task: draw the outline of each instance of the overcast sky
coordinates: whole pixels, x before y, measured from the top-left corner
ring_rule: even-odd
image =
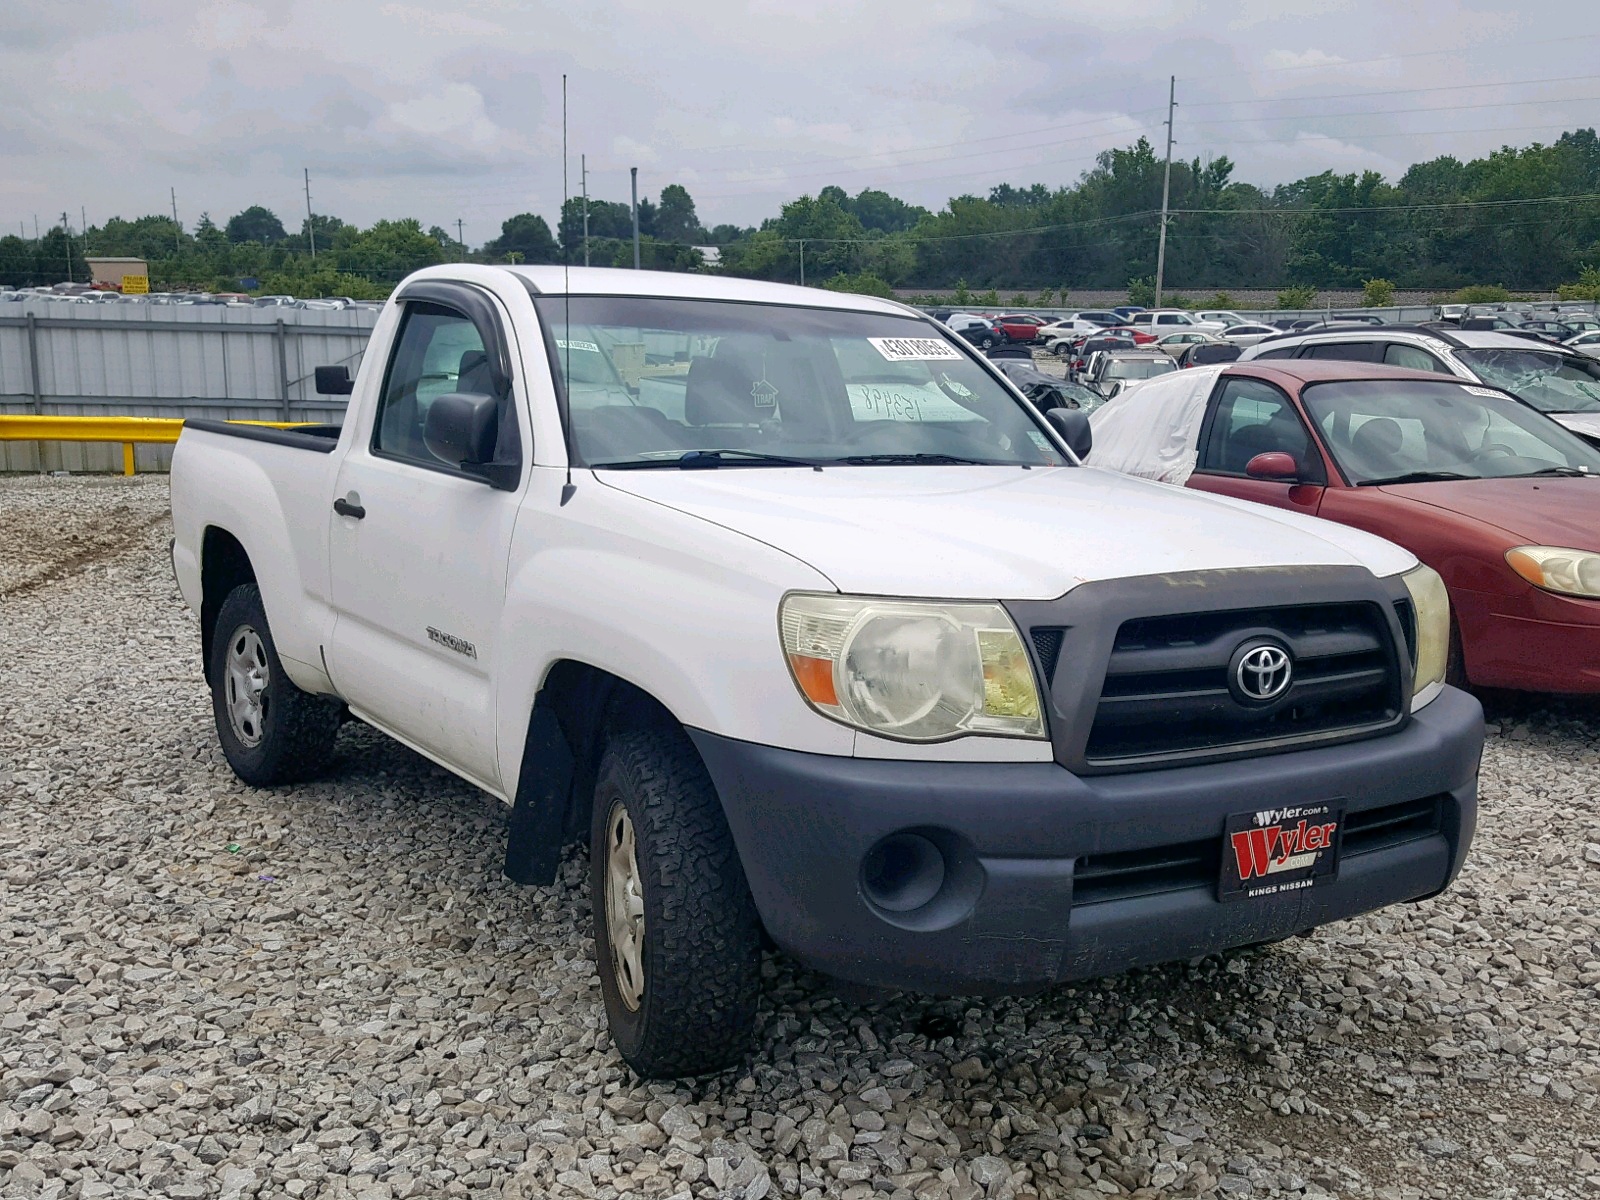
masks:
[[[1600,115],[1600,7],[1591,0],[1380,0],[1138,0],[1134,4],[1048,0],[581,0],[560,4],[481,0],[205,0],[0,0],[0,233],[87,212],[89,223],[170,210],[169,187],[187,228],[206,210],[219,222],[253,202],[269,206],[293,230],[305,209],[301,170],[309,166],[314,207],[360,224],[401,215],[452,228],[462,218],[468,244],[482,243],[515,211],[538,211],[553,222],[562,197],[561,75],[569,74],[571,192],[578,193],[579,153],[588,154],[591,196],[626,201],[629,166],[639,166],[641,195],[678,181],[690,188],[704,223],[756,223],[793,197],[835,182],[853,193],[870,185],[930,207],[999,182],[1071,184],[1101,150],[1146,135],[1160,147],[1169,74],[1178,76],[1177,155],[1233,158],[1237,179],[1269,185],[1323,170],[1375,169],[1394,179],[1413,161],[1448,153],[1465,158],[1595,123]]]

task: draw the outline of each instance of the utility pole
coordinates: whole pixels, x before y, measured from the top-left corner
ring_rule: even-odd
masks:
[[[80,232],[83,243],[83,253],[87,256],[89,248],[87,241],[87,231],[86,206],[80,206],[80,217],[81,219]]]
[[[465,261],[465,250],[463,236],[463,220],[458,218],[456,222],[458,229],[458,245],[460,257],[460,261]]]
[[[309,168],[303,168],[304,174],[304,181],[307,211],[307,229],[310,252],[310,259],[314,264],[316,253],[313,216],[311,202],[311,196],[309,188]]]
[[[799,243],[799,283],[801,287],[805,286],[805,272],[804,253],[805,239],[798,239]]]
[[[586,155],[580,155],[582,198],[584,264],[587,268],[590,264],[589,229],[589,218],[587,200],[587,188]]]
[[[177,250],[181,252],[182,245],[181,241],[182,229],[179,223],[175,195],[175,187],[171,189],[171,197],[172,213],[175,226],[175,246]]]
[[[64,211],[61,217],[65,242],[65,256],[67,279],[68,284],[74,282],[72,270],[70,226],[68,222],[68,214]]]
[[[634,269],[639,270],[641,265],[637,186],[637,179],[638,167],[631,168],[632,186],[633,261]]]
[[[1155,283],[1154,306],[1159,308],[1163,301],[1164,263],[1167,234],[1173,137],[1173,120],[1175,105],[1175,75],[1169,78],[1169,109],[1166,123],[1167,134],[1162,204],[1158,248],[1158,257]]]

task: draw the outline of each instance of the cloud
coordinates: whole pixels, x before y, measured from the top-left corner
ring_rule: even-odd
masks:
[[[1198,0],[1146,0],[1137,13],[1078,0],[758,0],[737,7],[614,0],[599,6],[536,6],[501,0],[172,0],[158,5],[95,0],[6,0],[0,67],[9,89],[0,113],[0,230],[41,213],[87,205],[92,219],[164,210],[175,186],[184,212],[226,215],[258,202],[285,214],[304,208],[301,168],[310,167],[317,208],[360,223],[398,214],[490,232],[519,210],[554,217],[562,190],[561,76],[569,77],[571,189],[586,154],[592,197],[626,200],[629,166],[642,167],[641,192],[653,196],[665,182],[689,181],[704,221],[755,224],[793,197],[834,182],[853,192],[873,186],[930,207],[997,183],[1070,185],[1101,151],[1146,136],[1160,145],[1169,77],[1178,77],[1177,152],[1185,157],[1230,156],[1238,179],[1269,186],[1328,169],[1398,172],[1420,157],[1481,155],[1504,141],[1550,140],[1565,128],[1593,124],[1592,102],[1547,99],[1592,94],[1588,86],[1418,91],[1588,73],[1595,39],[1572,22],[1532,26],[1498,0],[1460,0],[1444,29],[1433,10],[1381,0],[1243,0],[1222,10]]]

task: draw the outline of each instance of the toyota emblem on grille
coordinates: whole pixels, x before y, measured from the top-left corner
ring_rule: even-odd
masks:
[[[1289,652],[1282,646],[1272,641],[1253,641],[1240,646],[1233,656],[1230,682],[1237,698],[1250,703],[1265,704],[1280,698],[1289,688],[1293,679],[1293,667]]]

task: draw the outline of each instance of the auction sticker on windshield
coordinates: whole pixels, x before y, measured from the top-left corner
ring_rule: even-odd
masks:
[[[940,338],[897,338],[876,337],[866,339],[887,361],[899,361],[959,360],[963,356],[951,345]]]
[[[1335,880],[1343,815],[1343,806],[1325,802],[1234,814],[1225,821],[1218,899],[1222,901],[1256,899],[1303,890]]]

